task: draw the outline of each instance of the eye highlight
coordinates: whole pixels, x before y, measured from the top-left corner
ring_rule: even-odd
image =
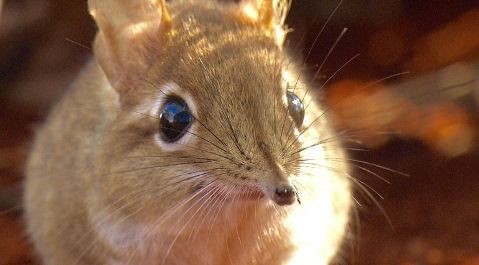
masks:
[[[287,95],[286,93],[288,104],[288,110],[290,115],[298,128],[302,126],[304,118],[305,110],[304,112],[304,107],[303,103],[297,95],[292,92],[288,91],[287,90]]]
[[[168,143],[172,143],[177,141],[182,138],[188,129],[191,125],[193,120],[193,116],[190,111],[188,106],[184,100],[177,96],[172,95],[166,98],[165,102],[161,108],[159,112],[160,128],[159,127],[161,141],[162,140]]]

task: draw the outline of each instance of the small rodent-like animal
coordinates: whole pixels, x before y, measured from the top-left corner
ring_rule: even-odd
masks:
[[[290,2],[286,0],[244,0],[239,3],[221,3],[210,0],[176,0],[169,3],[163,0],[88,0],[89,9],[100,30],[93,45],[95,56],[53,111],[38,134],[28,163],[25,196],[26,219],[29,235],[45,265],[141,264],[163,265],[182,264],[229,265],[328,264],[337,253],[347,228],[351,199],[348,166],[338,135],[331,128],[327,111],[315,102],[310,92],[310,86],[286,52],[283,44],[287,29],[284,22]]]

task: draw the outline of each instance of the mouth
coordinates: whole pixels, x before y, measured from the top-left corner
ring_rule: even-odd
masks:
[[[215,193],[219,191],[221,193],[220,197],[227,197],[224,199],[231,201],[258,201],[262,200],[266,198],[266,194],[264,190],[259,186],[247,185],[242,185],[226,183],[222,183],[209,187],[205,190],[205,186],[201,185],[195,190],[204,190],[201,192],[211,192]]]
[[[201,192],[214,193],[220,193],[219,197],[224,197],[226,201],[260,202],[258,201],[270,200],[279,206],[286,206],[291,205],[297,202],[297,203],[301,204],[301,202],[295,187],[288,185],[277,185],[272,191],[267,191],[262,187],[258,185],[246,185],[226,183],[213,185],[207,188],[202,185],[196,188],[199,190],[204,190]]]
[[[292,205],[295,203],[301,204],[299,196],[295,188],[288,186],[279,186],[275,188],[274,192],[266,193],[262,188],[255,186],[239,186],[236,190],[226,195],[233,200],[252,201],[258,201],[267,198],[279,206],[287,206]]]
[[[262,189],[258,187],[250,186],[242,186],[237,188],[239,189],[234,191],[229,195],[233,198],[233,200],[237,199],[244,200],[252,200],[252,201],[256,200],[260,200],[264,198],[266,196]]]

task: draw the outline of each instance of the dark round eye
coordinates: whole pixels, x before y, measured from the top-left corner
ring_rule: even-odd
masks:
[[[305,111],[304,110],[304,106],[302,102],[299,97],[295,94],[289,91],[287,93],[288,106],[288,110],[290,115],[295,123],[297,127],[301,127],[303,123]]]
[[[160,110],[160,135],[162,140],[166,142],[172,143],[180,139],[186,132],[192,123],[193,117],[185,101],[177,96],[168,97]]]

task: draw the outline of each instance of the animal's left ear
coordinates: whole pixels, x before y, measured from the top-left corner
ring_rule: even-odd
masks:
[[[261,27],[269,34],[275,38],[276,42],[279,46],[283,45],[287,30],[285,24],[285,20],[291,4],[291,0],[240,0],[240,15],[242,19],[248,22]]]

